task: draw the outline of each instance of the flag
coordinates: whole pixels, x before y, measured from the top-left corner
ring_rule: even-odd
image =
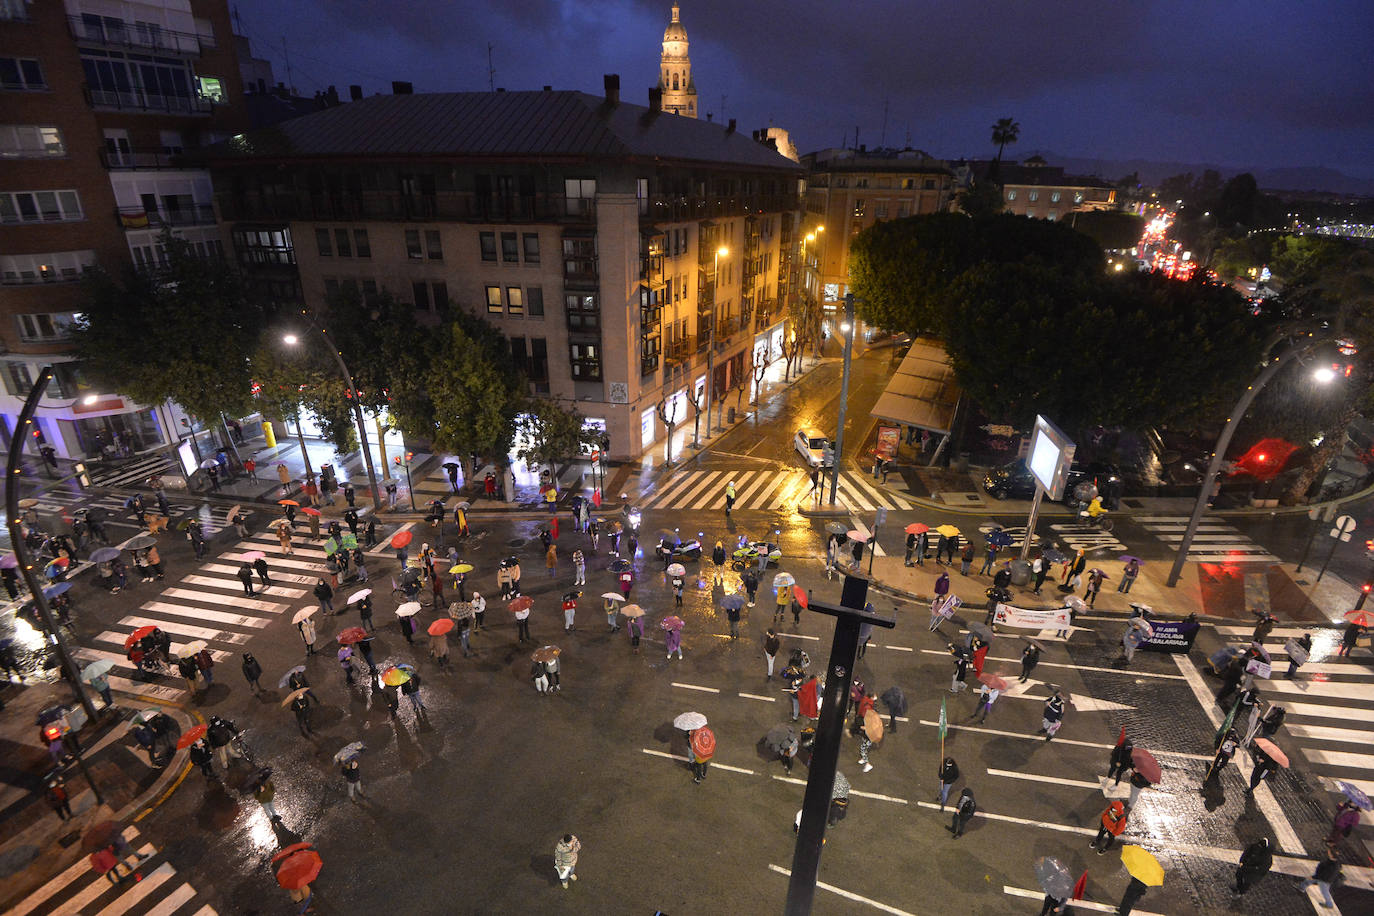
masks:
[[[1123,725],[1120,730],[1119,736],[1115,746],[1119,747],[1125,742],[1126,731],[1125,726]]]
[[[943,741],[947,734],[948,727],[946,707],[946,703],[944,698],[942,698],[939,720],[939,738]]]
[[[1240,705],[1240,698],[1237,698],[1227,716],[1214,737],[1214,748],[1219,747],[1223,738],[1232,726]]]
[[[1085,893],[1088,874],[1086,868],[1085,870],[1073,887],[1072,896],[1074,900],[1082,899]]]

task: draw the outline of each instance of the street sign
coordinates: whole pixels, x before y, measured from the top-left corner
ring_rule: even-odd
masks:
[[[882,507],[878,507],[875,511],[875,529],[886,524],[888,509]]]
[[[1329,536],[1333,538],[1338,538],[1345,543],[1351,540],[1351,533],[1356,527],[1356,521],[1350,515],[1342,515],[1335,520],[1334,526],[1329,532]]]

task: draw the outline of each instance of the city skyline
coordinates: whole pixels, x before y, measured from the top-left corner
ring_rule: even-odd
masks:
[[[916,9],[890,1],[867,4],[857,15],[839,20],[832,6],[813,0],[729,5],[718,0],[689,0],[682,8],[703,115],[737,120],[743,130],[775,125],[788,129],[802,152],[858,142],[866,145],[915,146],[943,158],[992,156],[988,127],[1001,116],[1021,123],[1020,141],[1006,154],[1017,159],[1038,151],[1101,160],[1141,159],[1205,163],[1252,169],[1326,166],[1360,178],[1374,178],[1374,126],[1367,121],[1373,94],[1359,72],[1360,52],[1340,53],[1342,37],[1374,34],[1374,9],[1336,0],[1305,5],[1300,21],[1278,3],[1212,5],[1204,9],[1163,2],[1118,8],[1067,0],[1050,9],[992,2],[958,5],[940,0]],[[438,9],[405,0],[391,4],[385,24],[356,0],[310,0],[292,7],[245,0],[237,5],[242,30],[253,39],[255,55],[271,58],[278,77],[302,92],[359,82],[367,94],[390,91],[391,80],[410,81],[417,92],[485,90],[489,85],[487,44],[493,45],[494,86],[516,90],[550,86],[598,93],[603,73],[619,73],[625,100],[643,105],[657,75],[662,33],[670,18],[671,2],[623,0],[594,5],[566,0],[537,0],[514,8],[484,0],[461,0]],[[825,38],[825,45],[805,44],[812,26]],[[310,42],[295,38],[302,22],[310,22]],[[879,28],[888,19],[911,23],[901,28]],[[969,41],[948,41],[949,33],[968,33]]]

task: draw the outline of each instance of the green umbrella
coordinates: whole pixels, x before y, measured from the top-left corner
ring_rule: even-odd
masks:
[[[342,535],[341,544],[346,549],[352,550],[358,548],[358,542],[356,536],[350,533]]]
[[[327,556],[330,556],[337,552],[339,548],[338,542],[332,537],[329,537],[324,543],[323,548]]]

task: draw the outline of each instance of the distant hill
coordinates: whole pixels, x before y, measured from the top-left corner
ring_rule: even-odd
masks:
[[[1206,169],[1215,169],[1225,178],[1248,171],[1254,175],[1263,190],[1318,191],[1374,197],[1374,179],[1354,177],[1334,169],[1319,166],[1251,169],[1207,163],[1167,162],[1138,159],[1118,160],[1071,157],[1045,151],[1036,151],[1052,165],[1061,165],[1070,173],[1098,176],[1113,181],[1133,172],[1139,173],[1141,182],[1148,185],[1155,184],[1170,176],[1190,172],[1199,177]]]

